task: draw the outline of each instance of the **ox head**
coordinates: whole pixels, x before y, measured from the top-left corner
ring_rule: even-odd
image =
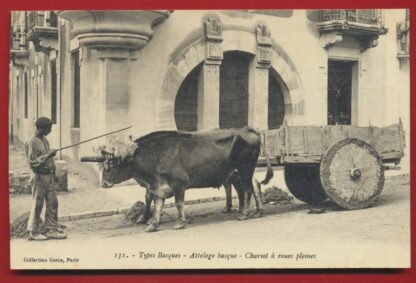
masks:
[[[130,139],[132,138],[127,139],[122,137],[108,139],[106,142],[95,149],[100,155],[96,157],[85,157],[81,159],[81,161],[88,162],[98,162],[99,168],[99,182],[102,187],[109,188],[116,184],[120,183],[129,179],[132,177],[132,164],[137,148],[137,144]]]

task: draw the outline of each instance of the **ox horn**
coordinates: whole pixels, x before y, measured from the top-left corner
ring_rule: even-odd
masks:
[[[113,156],[114,154],[114,153],[104,150],[106,149],[101,148],[101,150],[102,154],[107,155]]]
[[[87,156],[85,157],[81,157],[81,162],[103,162],[105,161],[105,157],[103,156]]]

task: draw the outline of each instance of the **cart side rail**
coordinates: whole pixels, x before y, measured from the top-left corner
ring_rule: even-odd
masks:
[[[307,126],[289,126],[285,123],[280,129],[261,131],[261,138],[267,155],[275,159],[275,163],[319,163],[323,155],[331,145],[340,140],[347,138],[357,138],[371,145],[377,151],[383,162],[388,162],[399,163],[404,154],[405,141],[403,127],[400,119],[398,123],[384,127],[376,127],[372,126],[362,127],[347,125]],[[261,156],[266,156],[262,149]]]

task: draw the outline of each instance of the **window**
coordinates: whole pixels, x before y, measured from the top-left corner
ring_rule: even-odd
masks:
[[[75,128],[80,128],[80,74],[79,55],[79,51],[75,51],[72,55],[72,62],[73,84],[72,88],[73,94],[73,114],[72,127]]]
[[[278,129],[283,123],[285,115],[285,106],[284,101],[283,88],[287,89],[286,88],[281,78],[274,68],[273,70],[272,66],[269,70],[269,76],[268,99],[268,129]]]
[[[329,60],[328,65],[328,125],[351,125],[351,114],[352,83],[352,68],[354,62],[344,61]]]
[[[24,73],[24,118],[27,119],[28,117],[28,82],[27,73]]]
[[[57,84],[56,65],[56,60],[52,60],[54,61],[51,61],[51,69],[50,67],[51,73],[51,119],[53,123],[56,123],[57,121]]]

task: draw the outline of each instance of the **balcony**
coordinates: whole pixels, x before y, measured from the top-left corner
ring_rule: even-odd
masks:
[[[9,37],[10,45],[10,59],[14,66],[19,67],[28,66],[28,60],[29,54],[27,46],[26,34],[24,28],[24,24],[23,26],[16,24],[12,26],[10,32],[10,39]]]
[[[314,10],[308,12],[308,18],[313,21],[317,22],[317,28],[320,33],[322,42],[325,48],[342,41],[344,36],[353,37],[359,44],[362,52],[368,48],[376,46],[379,35],[385,34],[388,30],[384,28],[382,10],[357,10]]]
[[[410,54],[409,56],[410,48],[409,44],[410,42],[410,23],[409,10],[407,9],[405,13],[403,21],[400,22],[396,24],[396,28],[397,44],[398,48],[397,57],[399,59],[400,63],[403,63],[409,60]]]
[[[343,31],[349,33],[361,35],[370,35],[374,34],[378,35],[384,32],[383,24],[383,20],[381,10],[319,10],[318,27],[319,31]]]
[[[58,39],[57,17],[55,12],[51,11],[32,11],[27,13],[26,17],[27,29],[27,40],[33,42],[35,47],[35,51],[42,52],[48,54],[53,49],[57,49]]]
[[[364,24],[373,25],[382,25],[381,10],[319,10],[319,22],[336,21],[345,21]]]
[[[10,44],[10,50],[27,50],[27,42],[26,33],[24,27],[24,23],[23,26],[16,24],[11,26],[10,32],[10,36],[9,40]]]

